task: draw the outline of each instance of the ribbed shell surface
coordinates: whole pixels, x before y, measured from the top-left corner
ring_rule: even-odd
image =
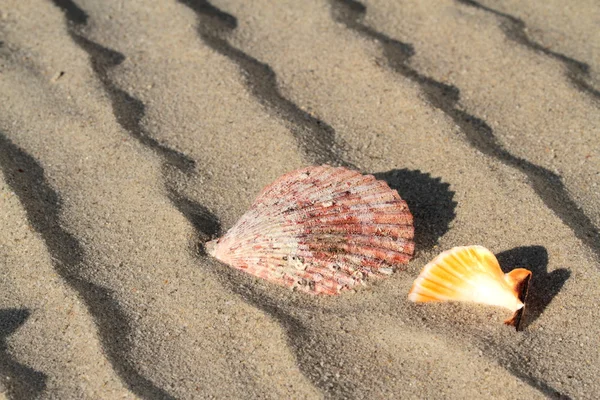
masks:
[[[409,300],[417,302],[448,301],[468,301],[491,305],[500,306],[515,311],[522,307],[523,303],[519,299],[519,294],[515,289],[509,274],[504,274],[494,254],[483,246],[470,246],[456,247],[442,253],[424,267],[422,272],[415,281],[409,295]]]
[[[275,283],[311,293],[337,294],[342,290],[352,288],[363,283],[370,275],[388,276],[401,264],[405,264],[411,259],[414,249],[413,237],[414,233],[412,216],[405,201],[383,181],[378,181],[371,175],[363,175],[358,172],[341,167],[325,166],[309,167],[286,174],[264,189],[250,208],[224,236],[207,244],[207,249],[211,255],[235,268]]]

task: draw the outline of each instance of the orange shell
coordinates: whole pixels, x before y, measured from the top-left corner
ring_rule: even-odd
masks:
[[[400,264],[405,264],[411,259],[414,249],[413,237],[414,233],[413,219],[406,203],[385,182],[376,180],[372,175],[363,175],[348,168],[325,166],[309,167],[286,174],[264,189],[252,206],[223,237],[207,243],[206,247],[209,254],[233,267],[272,282],[311,293],[338,294],[342,290],[361,285],[369,275],[388,276]]]
[[[516,269],[506,274],[503,273],[497,260],[493,253],[481,246],[468,246],[466,247],[456,247],[442,253],[424,267],[421,273],[414,283],[408,295],[409,300],[416,302],[449,301],[467,301],[503,307],[515,312],[513,316],[504,322],[518,327],[520,322],[531,272],[525,269]]]

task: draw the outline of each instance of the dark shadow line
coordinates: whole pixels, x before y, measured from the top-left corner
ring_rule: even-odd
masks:
[[[484,121],[457,108],[460,97],[460,90],[454,86],[444,84],[421,74],[408,65],[410,57],[415,53],[412,46],[390,38],[365,25],[362,21],[367,8],[355,0],[330,0],[334,19],[349,28],[370,39],[374,39],[380,43],[390,68],[401,75],[419,84],[422,90],[431,104],[445,113],[461,128],[470,144],[481,152],[496,159],[509,166],[517,169],[528,177],[530,185],[546,205],[574,232],[575,236],[591,249],[600,260],[600,233],[598,229],[577,203],[571,198],[559,175],[545,168],[513,155],[498,142],[491,127]]]
[[[551,399],[564,400],[570,400],[571,397],[557,390],[545,382],[535,378],[525,372],[527,370],[528,362],[524,357],[517,353],[513,353],[508,356],[512,359],[510,362],[503,360],[495,360],[514,376],[531,387],[536,389],[541,393]],[[489,341],[486,346],[497,349],[499,346]]]
[[[491,128],[482,120],[456,108],[460,97],[460,91],[454,86],[447,85],[419,73],[408,65],[409,59],[415,53],[412,46],[398,41],[372,29],[362,22],[367,8],[357,0],[330,0],[333,18],[350,29],[372,40],[379,41],[390,68],[401,75],[419,84],[430,103],[451,117],[464,133],[470,144],[483,153],[493,157],[510,166],[518,169],[528,176],[531,186],[549,208],[553,210],[573,231],[577,237],[585,243],[600,257],[600,236],[591,221],[568,195],[559,177],[546,169],[514,156],[504,149],[497,141]],[[523,372],[505,366],[514,376],[546,395],[560,393],[548,385],[533,378]],[[551,183],[557,187],[549,187]]]
[[[125,60],[125,56],[120,53],[104,47],[88,39],[83,33],[89,18],[86,12],[80,8],[72,0],[50,0],[66,14],[68,32],[74,42],[88,54],[94,72],[102,84],[109,97],[114,115],[119,125],[141,144],[159,155],[163,163],[162,173],[164,179],[173,168],[189,176],[195,170],[195,161],[189,157],[160,143],[149,135],[143,128],[141,122],[145,114],[145,107],[143,103],[115,85],[109,77],[109,70],[119,65]],[[124,368],[121,364],[123,354],[129,353],[126,340],[117,340],[120,346],[109,359],[115,370],[131,390],[138,395],[147,398],[173,398],[173,397],[137,372],[133,364],[127,361]],[[89,307],[94,316],[103,310],[93,310],[95,301],[89,301]],[[98,292],[91,283],[85,282],[89,287],[88,292],[93,293]],[[121,315],[122,323],[126,324],[125,315]],[[102,336],[106,338],[110,337],[110,333],[106,332]],[[101,301],[104,296],[100,294],[96,301]],[[98,324],[101,332],[105,324]]]
[[[89,54],[93,68],[111,98],[114,113],[119,124],[142,144],[155,150],[162,158],[166,166],[172,166],[184,173],[189,174],[194,168],[194,162],[181,154],[159,144],[145,133],[140,123],[144,115],[144,106],[142,102],[134,98],[114,85],[108,75],[108,70],[123,62],[124,56],[117,52],[103,47],[79,34],[79,28],[69,30],[74,41]],[[177,189],[177,185],[173,182],[170,168],[163,168],[164,183],[168,198],[174,206],[191,224],[197,232],[199,248],[195,252],[199,256],[204,255],[203,243],[212,238],[216,237],[221,231],[220,221],[209,209],[193,200],[186,197]],[[264,304],[256,299],[251,300],[241,292],[239,287],[230,284],[228,279],[226,286],[230,287],[231,291],[241,296],[249,304],[262,310],[272,317],[281,322],[287,332],[301,331],[301,327],[295,319],[288,320],[281,314],[277,314],[277,309]],[[235,26],[235,19],[217,11],[209,6],[207,10],[214,16],[215,12],[225,24]],[[262,64],[257,62],[258,75],[263,72],[265,80],[274,79],[274,75],[268,67],[261,69]],[[288,343],[292,344],[299,338],[295,335],[289,337]],[[232,52],[244,59],[243,53],[231,48]],[[71,11],[75,16],[80,12]],[[60,0],[64,3],[70,0]],[[233,274],[236,271],[227,271]]]
[[[344,160],[343,154],[346,146],[340,139],[336,139],[336,134],[333,128],[322,120],[314,117],[283,96],[278,89],[276,75],[272,68],[231,45],[226,38],[237,26],[237,21],[235,17],[220,10],[205,0],[180,0],[178,1],[191,9],[197,14],[198,22],[197,30],[200,37],[207,46],[226,57],[238,65],[245,75],[247,85],[252,95],[274,115],[288,124],[290,130],[303,154],[311,163],[320,164],[329,164],[353,167],[351,163]]]
[[[123,54],[104,47],[86,38],[82,32],[88,20],[88,15],[71,0],[50,0],[63,11],[68,22],[67,26],[69,35],[76,44],[88,54],[94,72],[102,84],[111,102],[113,113],[117,121],[129,134],[143,145],[149,148],[162,157],[164,161],[185,173],[190,173],[195,167],[194,160],[182,153],[172,149],[160,143],[145,132],[141,125],[145,112],[145,107],[143,103],[115,85],[109,77],[108,71],[122,63],[126,59]]]
[[[512,351],[508,350],[504,354],[508,359],[495,359],[496,362],[514,376],[531,387],[537,390],[548,398],[550,399],[565,400],[570,400],[571,396],[562,393],[550,385],[543,381],[535,378],[526,372],[529,368],[529,363],[526,358],[516,351]],[[494,340],[488,339],[480,339],[480,342],[484,349],[492,349],[492,352],[497,352],[499,348],[501,348],[503,344],[496,343]]]
[[[76,25],[83,25],[87,24],[88,19],[88,15],[81,9],[71,0],[51,0],[54,4],[56,6],[62,10],[69,23]]]
[[[199,236],[197,241],[200,245],[199,253],[205,256],[203,245],[206,241],[217,238],[221,233],[221,225],[219,220],[208,208],[197,202],[181,195],[174,186],[174,185],[167,185],[168,198],[175,207],[190,223],[194,228]]]
[[[138,373],[134,365],[126,356],[129,351],[131,330],[125,314],[113,297],[110,290],[85,280],[80,270],[84,259],[84,251],[75,237],[62,228],[60,218],[62,203],[59,196],[46,181],[43,169],[36,160],[14,144],[0,132],[0,168],[4,173],[8,185],[18,197],[25,210],[29,223],[42,237],[51,256],[54,268],[67,285],[73,289],[83,301],[94,320],[106,356],[115,371],[123,380],[132,392],[146,398],[173,398]]]
[[[14,333],[29,318],[30,314],[29,310],[25,309],[0,309],[0,394],[4,393],[9,399],[30,399],[38,397],[46,388],[47,375],[20,363],[11,356],[6,343],[6,338]]]
[[[189,157],[160,143],[155,139],[148,135],[142,127],[141,122],[145,114],[145,107],[143,103],[119,88],[112,82],[108,75],[108,71],[122,63],[125,59],[124,55],[115,51],[106,48],[82,36],[73,29],[69,29],[69,33],[75,43],[89,55],[93,70],[103,85],[111,101],[113,113],[117,121],[131,136],[156,153],[167,163],[185,173],[191,173],[195,167],[195,161]]]
[[[600,100],[600,92],[586,81],[590,78],[589,69],[589,65],[560,53],[552,51],[531,39],[526,31],[527,27],[523,20],[513,16],[485,6],[473,0],[456,0],[458,3],[488,12],[500,18],[502,22],[501,27],[507,37],[508,38],[534,51],[538,52],[555,59],[563,64],[566,68],[567,72],[567,76],[571,81],[573,85],[581,91],[593,97],[597,100]]]
[[[334,398],[347,399],[355,397],[351,385],[344,385],[323,372],[320,363],[323,359],[318,356],[322,353],[316,349],[315,344],[318,348],[318,341],[311,336],[310,331],[300,320],[284,310],[276,301],[268,298],[260,293],[258,289],[249,285],[240,284],[241,279],[234,275],[240,273],[232,269],[223,274],[225,283],[228,288],[239,296],[248,304],[260,310],[273,319],[283,328],[286,334],[286,343],[293,352],[297,361],[296,365],[300,371],[325,398]],[[331,393],[335,393],[340,396],[332,396]]]
[[[562,288],[571,275],[569,270],[561,268],[548,272],[548,254],[546,249],[542,246],[521,246],[500,253],[496,255],[499,262],[502,268],[505,273],[516,268],[522,268],[529,269],[533,274],[530,287],[523,318],[523,328],[525,328],[538,319]]]

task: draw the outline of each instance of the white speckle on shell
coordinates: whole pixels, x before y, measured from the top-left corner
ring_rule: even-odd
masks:
[[[306,269],[307,267],[304,263],[303,259],[299,257],[293,256],[287,258],[288,266],[289,266],[297,270],[302,271]]]

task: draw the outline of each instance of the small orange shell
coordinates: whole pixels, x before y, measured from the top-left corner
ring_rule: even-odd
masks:
[[[335,294],[363,283],[366,277],[373,275],[382,276],[390,275],[399,264],[405,264],[411,259],[414,249],[413,238],[414,234],[413,219],[406,203],[385,182],[376,180],[372,175],[363,175],[348,168],[325,166],[309,167],[286,174],[264,189],[252,206],[223,237],[207,243],[206,247],[209,254],[233,267],[272,282],[311,293]]]
[[[481,246],[468,246],[466,247],[456,247],[442,253],[424,267],[421,273],[414,283],[408,296],[409,300],[416,302],[449,301],[467,301],[504,307],[514,312],[514,316],[504,322],[519,328],[520,321],[524,306],[528,283],[532,273],[525,269],[516,269],[506,274],[503,273],[497,260],[493,253]]]

